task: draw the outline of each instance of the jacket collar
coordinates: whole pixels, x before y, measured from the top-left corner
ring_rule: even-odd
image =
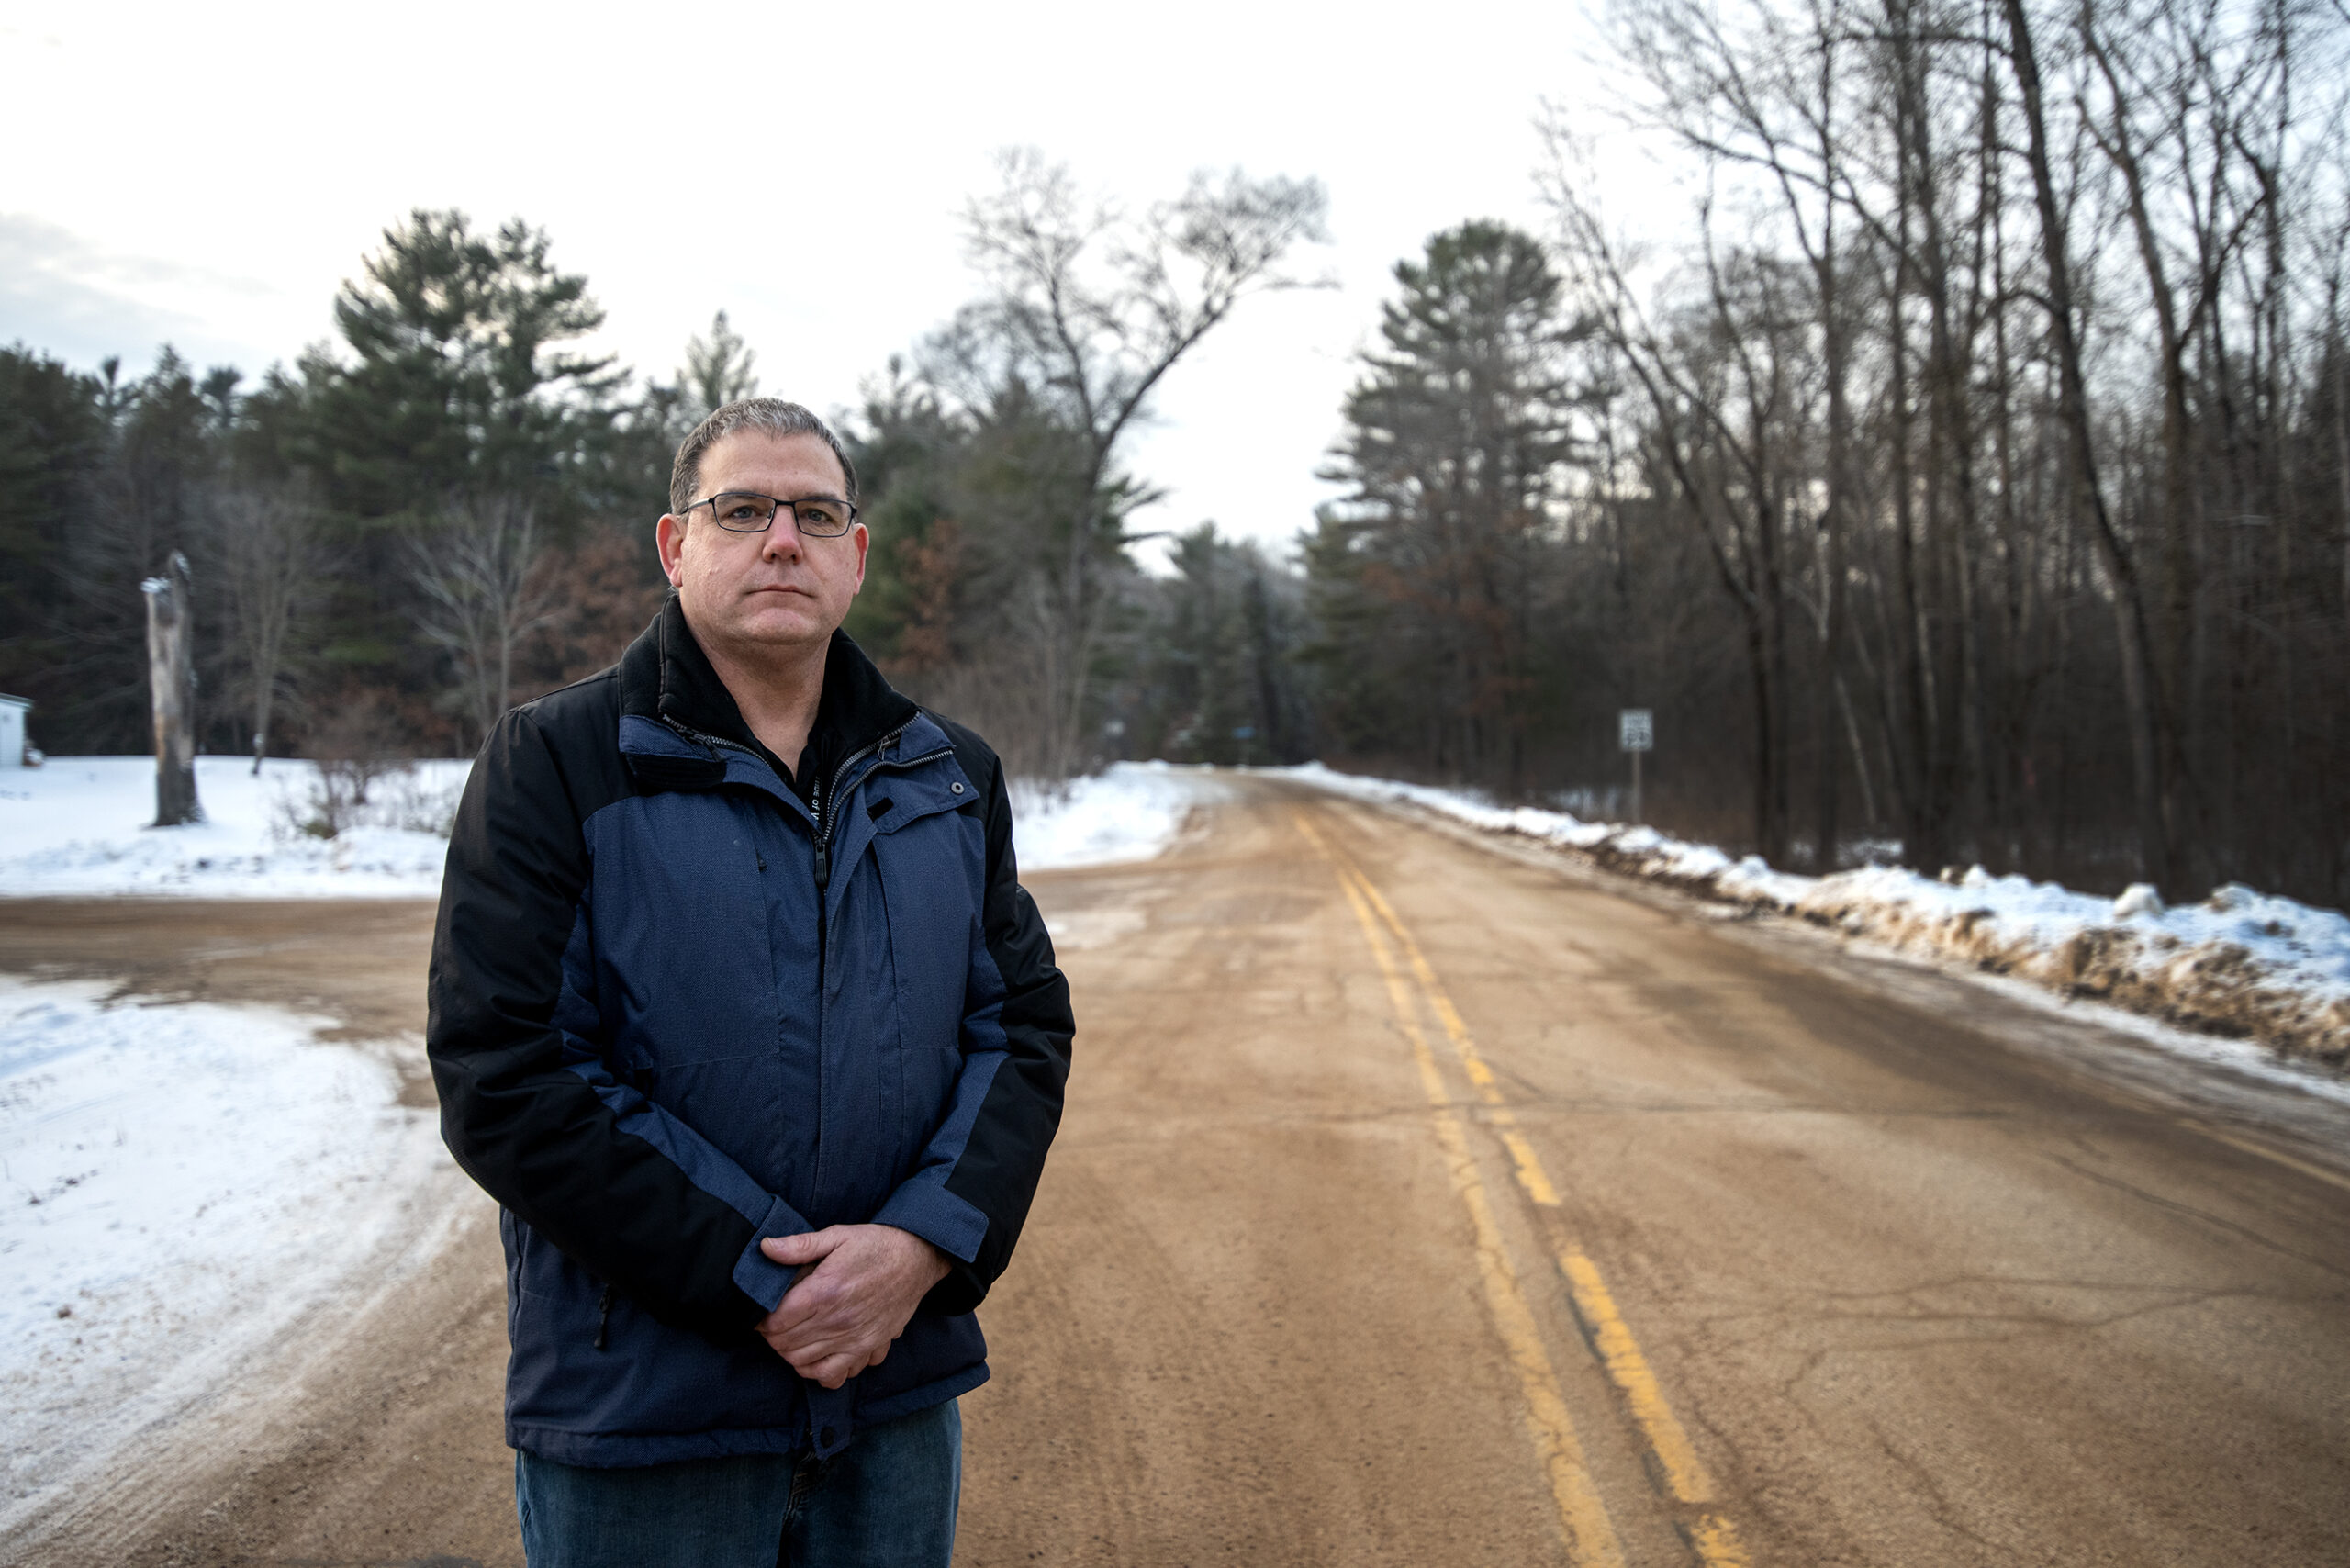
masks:
[[[672,592],[649,627],[629,646],[621,662],[622,750],[643,782],[667,787],[709,787],[723,778],[723,761],[706,780],[687,756],[665,756],[663,761],[688,766],[658,767],[659,780],[643,778],[646,732],[627,720],[644,720],[675,736],[728,742],[774,764],[776,760],[757,741],[688,625],[677,596]],[[823,687],[809,745],[809,759],[822,771],[901,729],[918,716],[921,709],[895,689],[846,633],[835,630],[827,651]],[[797,766],[801,758],[781,759],[787,767]]]

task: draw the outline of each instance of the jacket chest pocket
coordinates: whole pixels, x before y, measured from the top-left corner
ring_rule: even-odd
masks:
[[[749,802],[715,792],[655,794],[627,802],[641,820],[598,849],[593,896],[601,1010],[623,1064],[651,1070],[742,1058],[774,1058],[783,1025],[782,980],[796,962],[801,974],[812,976],[815,960],[812,879],[805,920],[794,922],[776,902],[793,862],[784,826]]]
[[[872,851],[883,892],[901,1024],[900,1040],[906,1052],[959,1052],[980,912],[964,839],[977,827],[957,812],[943,811],[913,818],[877,835]]]

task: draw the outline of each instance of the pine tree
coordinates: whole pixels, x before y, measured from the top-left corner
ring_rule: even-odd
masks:
[[[59,676],[67,625],[61,612],[66,572],[60,543],[89,501],[89,487],[105,454],[106,433],[96,379],[72,371],[55,358],[19,347],[0,349],[0,689],[35,700],[35,723],[44,734],[70,688]]]
[[[1327,636],[1320,652],[1341,689],[1366,683],[1385,696],[1352,715],[1355,745],[1412,757],[1424,769],[1514,790],[1521,787],[1539,541],[1571,443],[1566,420],[1572,407],[1564,350],[1576,334],[1561,319],[1561,287],[1538,240],[1499,223],[1477,220],[1431,237],[1422,261],[1397,263],[1398,297],[1382,306],[1382,348],[1366,355],[1366,374],[1346,399],[1346,430],[1325,475],[1353,487],[1345,505],[1326,516],[1307,554]]]
[[[755,372],[756,354],[732,327],[725,310],[716,311],[709,334],[689,339],[679,380],[688,412],[696,421],[726,404],[757,394],[759,383]]]
[[[333,503],[349,516],[370,519],[409,513],[428,516],[458,494],[544,490],[577,463],[582,450],[616,416],[609,402],[621,379],[610,358],[567,353],[562,346],[599,329],[605,319],[581,274],[561,272],[551,263],[549,237],[515,218],[492,236],[476,233],[463,212],[418,209],[406,224],[385,230],[383,246],[338,293],[333,312],[349,357],[321,370],[315,439],[330,461]]]
[[[624,375],[610,360],[566,348],[604,321],[583,276],[554,266],[548,236],[516,218],[491,234],[477,233],[463,212],[421,210],[385,232],[382,247],[339,292],[334,308],[343,352],[312,353],[302,365],[310,419],[302,460],[320,474],[333,535],[350,560],[332,618],[338,639],[324,653],[358,678],[409,690],[438,689],[461,745],[479,737],[484,705],[509,690],[517,638],[531,627],[540,554],[575,532],[588,508],[609,498],[627,412],[618,401]],[[455,679],[444,678],[442,654],[453,656]],[[500,629],[487,640],[476,633],[484,623]]]

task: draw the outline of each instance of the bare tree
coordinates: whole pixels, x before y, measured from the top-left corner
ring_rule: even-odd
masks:
[[[546,622],[554,608],[542,569],[544,549],[535,504],[525,498],[500,493],[457,501],[444,513],[445,528],[435,539],[414,547],[414,580],[428,603],[425,635],[452,654],[476,740],[484,737],[510,703],[516,651],[525,637]]]
[[[223,487],[209,498],[213,537],[212,569],[226,599],[225,634],[233,700],[241,700],[250,712],[253,773],[258,774],[270,747],[273,721],[283,703],[298,697],[298,653],[330,566],[321,530],[324,513],[308,482],[297,479],[278,484]]]
[[[1819,631],[1769,658],[1813,713],[1809,756],[1819,864],[1837,837],[1837,727],[1864,797],[1879,775],[1907,857],[1930,866],[1969,853],[1999,866],[2191,886],[2231,874],[2350,897],[2350,835],[2342,834],[2350,608],[2335,551],[2350,505],[2335,202],[2349,211],[2350,11],[2299,0],[1611,0],[1614,43],[1629,72],[1616,118],[1695,158],[1707,179],[1692,236],[1642,253],[1600,230],[1581,188],[1565,186],[1563,250],[1583,290],[1602,303],[1646,403],[1595,444],[1609,457],[1594,505],[1620,538],[1628,520],[1753,521],[1764,469],[1779,476],[1780,577]],[[1721,581],[1752,644],[1771,574],[1740,569]],[[1755,310],[1774,261],[1794,263],[1812,286]],[[1676,609],[1622,598],[1628,629],[1670,623]],[[1777,386],[1775,363],[1788,376],[1771,421],[1751,419],[1752,395]],[[1617,487],[1623,451],[1655,453],[1651,472]],[[1801,740],[1757,700],[1756,730]]]
[[[1828,762],[1816,766],[1812,845],[1815,868],[1831,868],[1841,834],[1840,767],[1832,765],[1852,706],[1841,673],[1850,622],[1847,553],[1856,524],[1854,364],[1863,313],[1854,301],[1860,267],[1849,229],[1868,224],[1848,168],[1857,119],[1848,62],[1856,28],[1851,0],[1806,0],[1785,11],[1764,1],[1727,10],[1693,0],[1649,0],[1619,6],[1616,15],[1624,55],[1657,95],[1634,118],[1709,160],[1751,167],[1773,196],[1812,282],[1811,313],[1817,326],[1826,426],[1809,543],[1816,559],[1808,606],[1823,672],[1811,700],[1814,748]],[[1565,123],[1552,115],[1553,181],[1568,177],[1559,156],[1572,140]],[[1574,192],[1562,183],[1554,188],[1554,207],[1574,207]],[[1865,792],[1867,763],[1855,752]]]
[[[1698,267],[1656,312],[1639,292],[1632,269],[1573,167],[1574,149],[1561,138],[1550,194],[1561,225],[1561,262],[1612,353],[1640,388],[1649,409],[1646,441],[1740,619],[1753,730],[1752,833],[1766,857],[1784,857],[1791,836],[1791,792],[1787,734],[1791,713],[1788,627],[1796,610],[1791,532],[1798,490],[1794,452],[1812,371],[1799,309],[1788,301],[1795,270],[1750,248],[1718,246],[1707,218]]]
[[[1093,667],[1116,596],[1110,586],[1126,543],[1121,518],[1143,495],[1114,477],[1115,459],[1168,371],[1250,295],[1315,285],[1286,267],[1297,246],[1322,240],[1326,196],[1317,181],[1197,174],[1182,195],[1134,216],[1080,193],[1068,171],[1027,149],[1000,156],[1001,188],[966,210],[968,248],[987,291],[930,344],[928,373],[968,409],[993,410],[1008,398],[1043,404],[1077,442],[1065,513],[1054,519],[1030,626],[1042,640],[1035,661],[1047,683],[1052,718],[1044,750],[1046,771],[1064,777],[1083,760]]]

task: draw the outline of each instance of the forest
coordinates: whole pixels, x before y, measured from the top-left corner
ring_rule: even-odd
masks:
[[[909,694],[980,727],[1021,774],[1064,778],[1125,756],[1217,763],[1322,761],[1608,817],[1628,809],[1617,711],[1654,711],[1644,814],[1661,826],[1804,869],[1882,857],[2193,896],[2231,879],[2339,908],[2350,904],[2350,146],[2341,0],[1620,0],[1606,11],[1607,100],[1547,109],[1541,225],[1467,218],[1396,263],[1322,470],[1341,490],[1280,550],[1197,525],[1142,565],[1136,515],[1159,496],[1131,454],[1155,396],[1203,337],[1315,280],[1328,200],[1315,181],[1210,173],[1147,208],[1111,207],[1038,152],[1013,151],[964,215],[970,303],[874,374],[839,423],[857,462],[874,550],[849,630]],[[0,356],[0,689],[35,700],[34,740],[54,754],[143,751],[150,744],[141,582],[184,555],[194,585],[202,745],[239,756],[464,755],[503,709],[603,666],[652,614],[664,589],[648,540],[676,443],[711,408],[761,387],[756,354],[720,313],[665,377],[582,351],[604,316],[540,229],[420,209],[392,223],[334,298],[335,338],[254,378],[161,352],[145,374],[78,370],[21,342]],[[1606,206],[1597,162],[1627,136],[1690,174],[1683,221],[1628,230]]]

